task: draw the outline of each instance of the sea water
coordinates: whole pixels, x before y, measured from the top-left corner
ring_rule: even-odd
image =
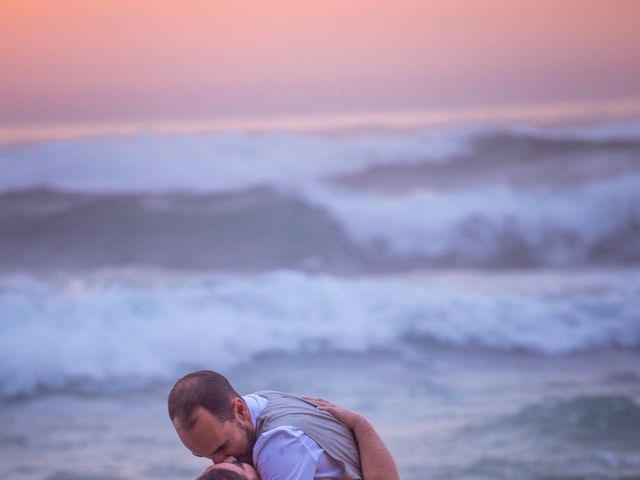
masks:
[[[190,370],[206,368],[224,372],[242,394],[266,388],[329,398],[364,413],[373,422],[396,458],[403,479],[640,479],[640,121],[629,119],[577,125],[481,124],[370,133],[221,132],[162,134],[152,132],[3,145],[0,155],[0,478],[31,480],[193,478],[207,465],[182,447],[166,415],[166,396],[174,380]]]

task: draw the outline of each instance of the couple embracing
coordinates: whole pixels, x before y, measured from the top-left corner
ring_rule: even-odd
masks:
[[[168,402],[169,414],[178,435],[187,449],[197,456],[211,459],[213,463],[197,480],[312,480],[316,479],[365,480],[398,480],[399,476],[393,458],[369,422],[361,415],[318,398],[299,397],[280,392],[264,391],[242,396],[236,392],[225,377],[213,371],[204,370],[190,373],[178,380],[170,392]]]

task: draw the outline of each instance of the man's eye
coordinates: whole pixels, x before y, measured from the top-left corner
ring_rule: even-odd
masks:
[[[213,457],[213,455],[222,453],[226,450],[229,445],[228,443],[225,443],[219,447],[211,456]]]

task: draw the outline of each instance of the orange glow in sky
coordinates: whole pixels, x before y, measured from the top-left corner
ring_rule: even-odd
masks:
[[[192,118],[374,111],[640,97],[640,2],[633,0],[258,0],[3,0],[0,4],[0,124],[11,124]]]

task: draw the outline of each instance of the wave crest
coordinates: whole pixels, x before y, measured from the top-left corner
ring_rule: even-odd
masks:
[[[562,280],[544,275],[517,279],[511,276],[495,278],[495,286],[489,288],[486,276],[454,278],[440,277],[349,279],[284,272],[252,277],[203,276],[181,277],[110,275],[84,278],[74,277],[45,282],[29,278],[4,279],[0,287],[0,396],[6,397],[68,387],[78,382],[99,385],[119,382],[125,385],[173,378],[185,364],[222,370],[270,351],[299,352],[311,349],[337,349],[357,353],[378,349],[403,350],[411,344],[418,352],[431,346],[419,339],[429,339],[451,347],[475,346],[498,351],[524,350],[538,355],[558,355],[583,350],[621,347],[636,348],[640,345],[640,277],[636,274],[584,275]]]

